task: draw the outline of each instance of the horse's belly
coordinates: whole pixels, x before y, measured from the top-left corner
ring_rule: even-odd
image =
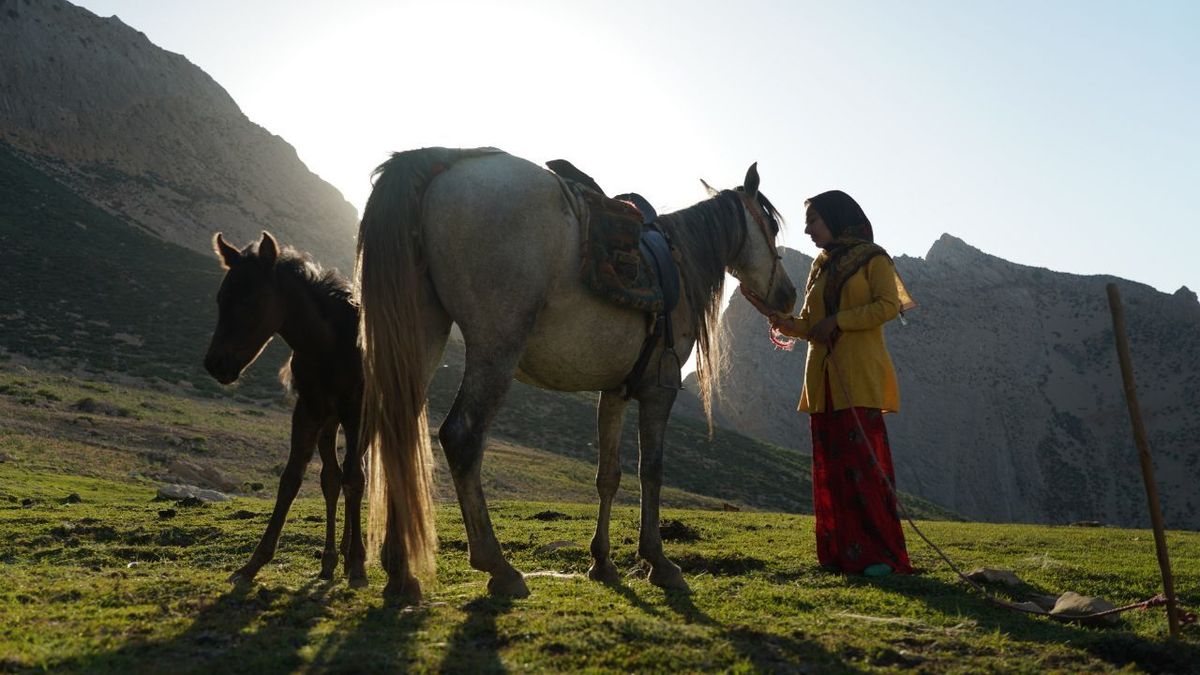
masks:
[[[516,374],[518,380],[543,388],[568,391],[597,391],[618,388],[632,369],[646,335],[647,322],[644,314],[614,306],[593,297],[581,288],[553,296],[542,311],[529,337]]]

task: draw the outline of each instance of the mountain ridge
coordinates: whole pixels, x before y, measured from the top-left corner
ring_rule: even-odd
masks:
[[[1117,282],[1124,300],[1144,417],[1149,428],[1164,510],[1170,526],[1200,530],[1200,447],[1200,413],[1195,413],[1200,380],[1200,305],[1190,292],[1162,293],[1148,286],[1107,275],[1075,275],[1007,262],[948,234],[937,240],[926,258],[896,257],[897,268],[919,306],[906,314],[907,327],[893,321],[884,330],[901,385],[901,412],[888,418],[899,486],[973,519],[1052,523],[1091,520],[1123,525],[1145,525],[1146,509],[1115,352],[1105,284]],[[730,428],[802,452],[810,452],[807,419],[794,411],[804,373],[803,342],[794,353],[775,351],[766,339],[765,321],[747,304],[734,299],[720,320],[726,361],[716,399],[717,419]],[[788,249],[784,266],[795,281],[806,278],[812,258]],[[679,413],[699,417],[699,404],[688,394],[678,407]]]
[[[212,233],[222,229],[231,241],[246,243],[268,229],[350,273],[358,214],[342,195],[306,167],[291,144],[248,119],[227,91],[186,57],[156,47],[145,35],[114,17],[104,18],[61,0],[33,0],[0,5],[0,60],[9,65],[0,74],[0,138],[36,166],[107,211],[121,217],[164,240],[204,254],[210,251]]]

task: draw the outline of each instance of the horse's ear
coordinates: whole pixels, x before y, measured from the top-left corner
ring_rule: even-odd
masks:
[[[757,161],[748,168],[743,184],[743,189],[746,194],[751,197],[755,197],[758,191],[760,180],[757,168]]]
[[[222,261],[223,267],[228,268],[234,265],[241,259],[241,255],[240,251],[226,242],[223,238],[223,234],[219,232],[214,235],[213,242],[213,247],[214,251]]]
[[[262,265],[269,268],[275,265],[279,250],[279,246],[277,241],[268,231],[263,231],[261,239],[258,246],[258,257]]]
[[[716,197],[720,192],[714,188],[710,185],[702,178],[700,180],[705,189],[710,197]]]

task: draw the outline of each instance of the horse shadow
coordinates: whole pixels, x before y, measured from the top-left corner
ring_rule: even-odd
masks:
[[[347,669],[363,668],[365,662],[350,659],[358,651],[370,652],[377,661],[379,643],[373,636],[384,635],[401,650],[398,660],[405,661],[404,649],[412,647],[412,637],[424,618],[423,614],[402,616],[393,607],[364,612],[350,632],[335,631],[337,643],[324,643],[312,658],[302,653],[312,644],[311,628],[327,614],[329,604],[342,594],[337,583],[312,580],[297,590],[247,584],[234,586],[200,609],[183,632],[168,638],[129,641],[112,651],[87,654],[47,664],[50,671],[83,672],[231,672],[285,673],[312,667]]]
[[[472,600],[463,607],[467,613],[467,618],[457,626],[447,642],[445,654],[438,667],[438,672],[445,673],[469,672],[474,673],[500,673],[508,671],[499,657],[499,650],[507,644],[507,639],[499,633],[496,623],[498,617],[511,611],[514,605],[511,598],[500,596],[487,596]]]

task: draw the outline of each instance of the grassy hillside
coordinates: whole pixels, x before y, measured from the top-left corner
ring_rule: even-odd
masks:
[[[121,372],[170,386],[182,385],[203,393],[217,393],[221,389],[202,369],[202,359],[216,319],[215,295],[222,274],[216,260],[164,242],[95,207],[31,166],[0,142],[0,246],[4,259],[0,297],[0,346],[5,350],[54,361],[96,373]],[[265,367],[252,372],[240,389],[244,397],[279,396],[274,375],[288,353],[283,344],[274,344],[263,357]]]
[[[215,293],[222,273],[216,261],[157,239],[83,201],[0,143],[0,250],[5,251],[4,283],[16,292],[0,293],[0,349],[74,370],[80,381],[107,388],[117,380],[146,384],[174,403],[140,399],[131,389],[113,389],[112,396],[128,398],[141,417],[117,418],[113,433],[140,436],[138,453],[160,464],[179,452],[191,452],[258,482],[273,483],[269,471],[285,459],[288,405],[274,376],[287,355],[286,345],[276,339],[236,387],[222,390],[203,370],[201,363],[215,320]],[[517,383],[494,427],[493,444],[485,467],[500,495],[593,500],[595,394],[565,394],[542,391]],[[811,509],[809,459],[797,453],[721,430],[711,442],[701,423],[678,418],[667,431],[666,484],[710,500],[797,513]],[[58,416],[41,426],[25,424],[38,437],[79,438],[69,406],[90,394],[60,378],[69,391],[58,394],[62,401],[33,399]],[[462,346],[452,343],[431,390],[432,420],[438,424],[451,403],[463,370]],[[192,394],[229,400],[242,407],[230,432],[222,428],[232,421],[214,412],[200,422],[152,408],[192,410]],[[625,498],[637,495],[636,405],[632,405],[627,417],[622,452]],[[543,466],[558,466],[562,490],[521,492],[545,484]],[[953,517],[931,504],[910,499],[918,513]],[[202,451],[177,440],[193,433],[207,438]],[[247,454],[247,450],[267,447],[269,438],[278,450]],[[143,417],[152,430],[128,431]],[[38,384],[29,391],[15,390],[18,399],[37,392]],[[187,425],[207,425],[207,430],[191,430]],[[165,450],[163,438],[176,439]],[[91,392],[102,400],[109,392]]]
[[[264,500],[243,497],[230,504],[176,509],[176,517],[162,519],[149,487],[101,479],[64,476],[7,462],[0,465],[0,617],[0,671],[143,672],[437,671],[441,672],[568,671],[890,672],[907,668],[922,672],[1194,672],[1200,660],[1200,635],[1192,627],[1180,643],[1167,643],[1162,611],[1131,613],[1113,629],[1083,628],[995,610],[952,580],[923,546],[911,544],[915,564],[929,571],[920,576],[871,580],[822,572],[816,564],[808,516],[668,510],[663,515],[692,536],[667,540],[667,552],[685,568],[692,594],[667,593],[646,583],[635,559],[637,511],[625,506],[614,512],[614,560],[629,575],[610,587],[585,580],[593,509],[582,505],[502,502],[492,508],[499,534],[516,565],[530,573],[531,598],[514,601],[487,598],[483,576],[467,568],[463,527],[455,507],[438,509],[441,549],[437,582],[421,607],[401,611],[381,605],[381,571],[370,565],[371,587],[363,592],[315,580],[321,543],[321,504],[315,497],[299,500],[276,559],[250,588],[231,588],[223,578],[250,553],[271,505]],[[1075,590],[1125,603],[1155,594],[1159,581],[1148,531],[928,522],[923,527],[961,563],[1012,568],[1032,585],[1021,593]],[[1170,533],[1180,592],[1190,606],[1200,605],[1200,534]],[[65,503],[72,492],[82,501]]]

